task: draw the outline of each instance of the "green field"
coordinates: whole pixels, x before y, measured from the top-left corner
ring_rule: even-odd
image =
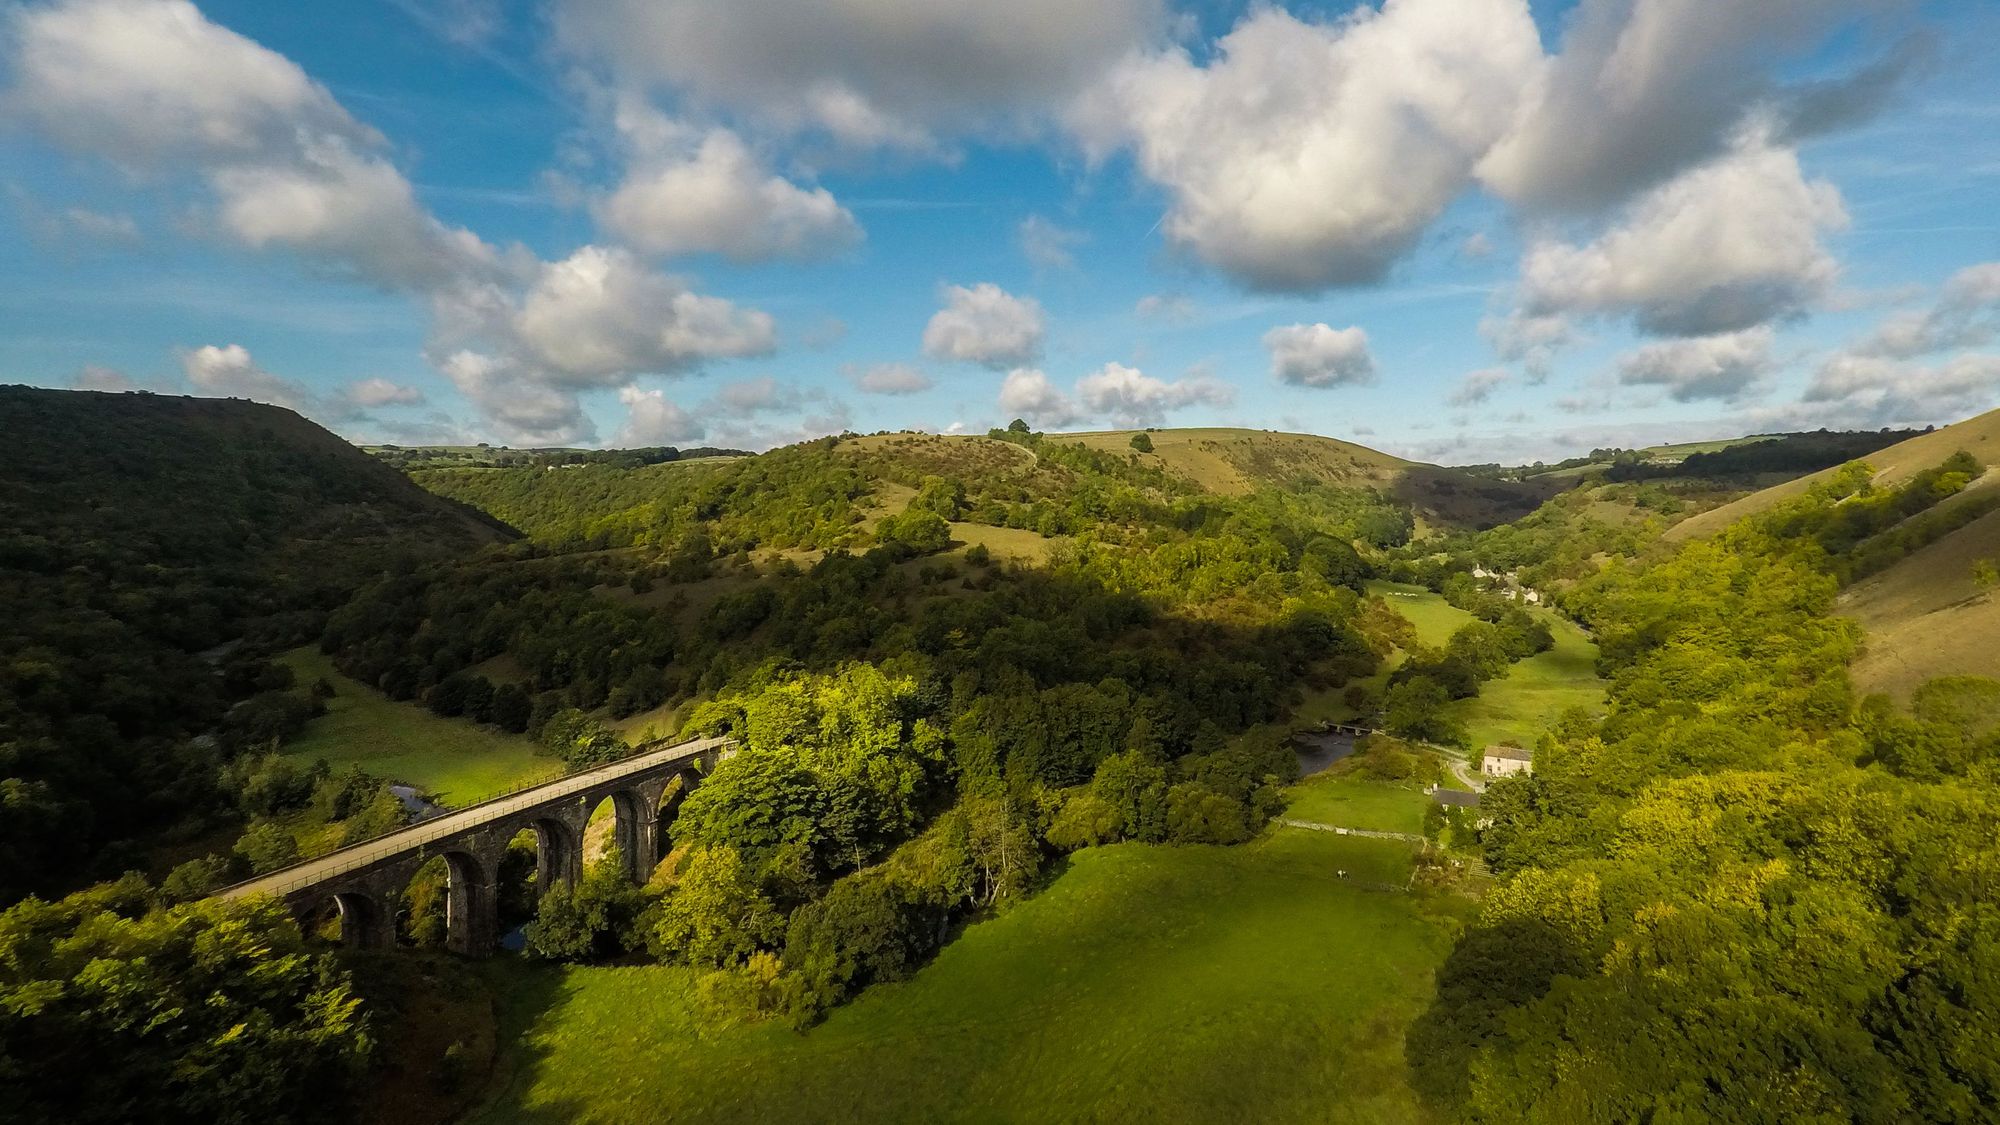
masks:
[[[1537,608],[1531,611],[1549,624],[1556,640],[1553,649],[1513,664],[1504,677],[1482,684],[1479,696],[1452,704],[1453,711],[1466,726],[1474,749],[1498,742],[1533,747],[1540,733],[1569,707],[1599,708],[1604,703],[1604,685],[1596,671],[1597,648],[1580,627],[1557,612]],[[1455,630],[1474,619],[1472,615],[1447,604],[1441,595],[1420,586],[1374,581],[1367,584],[1370,594],[1379,594],[1415,626],[1421,644],[1441,646]]]
[[[1555,645],[1553,649],[1513,664],[1503,678],[1483,684],[1479,695],[1452,705],[1466,726],[1475,749],[1494,744],[1507,744],[1533,748],[1540,734],[1571,706],[1600,711],[1605,703],[1604,681],[1596,673],[1597,647],[1576,624],[1552,612],[1544,615],[1554,633]]]
[[[1363,830],[1421,833],[1424,815],[1431,800],[1419,788],[1328,772],[1293,787],[1285,816],[1294,819]]]
[[[874,988],[804,1035],[774,1023],[720,1027],[698,1017],[689,1000],[691,972],[667,967],[545,969],[508,958],[487,967],[503,995],[496,1093],[471,1120],[483,1122],[1014,1122],[1419,1122],[1428,1120],[1406,1083],[1402,1031],[1430,999],[1432,972],[1450,946],[1445,914],[1464,910],[1465,900],[1366,889],[1359,880],[1392,879],[1408,869],[1409,849],[1396,843],[1282,828],[1238,848],[1121,845],[1079,852],[1052,886],[998,918],[973,926],[911,981]]]
[[[303,732],[284,747],[284,754],[308,759],[323,758],[337,768],[355,764],[375,775],[413,785],[448,805],[458,805],[562,771],[558,759],[536,755],[537,746],[528,739],[462,720],[441,718],[414,703],[396,702],[334,670],[328,658],[315,648],[299,648],[283,655],[280,661],[293,669],[301,687],[325,676],[337,692],[328,702],[328,713],[311,721]]]
[[[1425,587],[1372,579],[1366,585],[1367,594],[1382,596],[1389,605],[1413,624],[1421,644],[1441,648],[1456,630],[1475,620],[1473,615],[1448,604],[1441,595]]]

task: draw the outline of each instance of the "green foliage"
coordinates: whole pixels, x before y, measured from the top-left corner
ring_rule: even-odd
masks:
[[[541,896],[535,918],[524,928],[527,947],[531,953],[546,960],[575,962],[608,956],[645,945],[645,937],[634,929],[646,904],[644,893],[627,878],[623,858],[615,848],[588,865],[574,889],[561,885],[547,889]]]
[[[254,656],[311,637],[327,609],[370,578],[467,552],[493,532],[337,438],[286,410],[256,404],[146,395],[104,395],[6,386],[0,393],[0,655],[0,903],[69,886],[115,842],[152,837],[171,826],[194,832],[227,809],[219,755],[189,740],[222,725],[224,756],[245,744],[263,748],[297,728],[292,703],[271,695],[222,722],[232,699],[285,686],[257,681]],[[243,639],[249,676],[224,675],[197,654]]]
[[[163,910],[145,910],[142,889],[127,884],[83,893],[52,904],[31,897],[0,915],[0,1101],[11,1121],[27,1125],[122,1121],[339,1120],[372,1046],[368,1025],[344,973],[327,957],[306,952],[295,924],[276,901],[199,902]]]
[[[913,555],[931,554],[944,549],[950,542],[950,529],[945,516],[929,508],[919,508],[914,503],[909,509],[899,515],[883,520],[877,530],[877,538],[882,544],[900,547]]]
[[[234,850],[249,866],[254,874],[264,874],[296,862],[302,857],[294,834],[274,822],[261,821],[252,825],[237,841]]]
[[[1140,432],[1133,435],[1129,443],[1132,449],[1143,454],[1149,454],[1154,452],[1153,442],[1147,433]]]
[[[1570,599],[1598,632],[1613,680],[1606,718],[1568,717],[1540,745],[1534,776],[1494,783],[1485,799],[1487,861],[1505,875],[1439,980],[1439,1001],[1408,1037],[1423,1090],[1478,1120],[1964,1120],[2000,1098],[1991,974],[1999,914],[1985,885],[2000,861],[2000,804],[1992,797],[2000,684],[1945,680],[1920,690],[1907,716],[1881,698],[1853,706],[1845,672],[1859,640],[1853,625],[1831,614],[1840,575],[1885,532],[1964,487],[1963,457],[1894,490],[1874,491],[1866,467],[1852,466],[1790,503],[1646,563],[1613,565]]]
[[[698,847],[689,852],[685,870],[661,902],[648,935],[650,946],[659,956],[696,965],[720,967],[737,966],[759,950],[773,950],[785,933],[786,917],[765,892],[742,857],[733,847]]]

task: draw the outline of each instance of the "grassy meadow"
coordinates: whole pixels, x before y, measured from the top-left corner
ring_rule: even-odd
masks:
[[[1502,678],[1483,684],[1477,697],[1452,703],[1452,711],[1465,724],[1474,748],[1500,743],[1532,747],[1541,732],[1570,707],[1598,708],[1604,703],[1604,683],[1596,673],[1597,647],[1577,624],[1551,610],[1531,610],[1550,625],[1556,643],[1552,649],[1514,664]],[[1453,632],[1475,618],[1447,603],[1441,595],[1420,586],[1374,581],[1367,584],[1370,594],[1379,594],[1414,625],[1421,644],[1442,646]]]
[[[1407,845],[1281,827],[1239,848],[1121,845],[1078,852],[1050,887],[998,917],[972,926],[910,981],[875,987],[803,1035],[777,1023],[722,1026],[702,1016],[692,999],[693,973],[669,966],[545,969],[507,957],[488,966],[501,997],[497,1085],[472,1122],[675,1122],[1213,1121],[1399,1123],[1429,1120],[1406,1083],[1402,1031],[1430,1000],[1432,972],[1449,949],[1450,915],[1468,908],[1462,899],[1366,889],[1360,881],[1402,881],[1410,865]]]
[[[1423,818],[1431,799],[1417,787],[1397,785],[1331,772],[1308,779],[1292,788],[1285,816],[1293,819],[1366,830],[1421,834]]]
[[[440,718],[415,703],[392,701],[376,690],[340,674],[316,648],[300,648],[284,654],[280,661],[293,669],[301,687],[323,677],[333,683],[336,694],[328,702],[328,713],[312,720],[282,751],[287,755],[306,759],[323,758],[337,768],[355,764],[378,776],[409,784],[434,795],[445,806],[461,805],[493,793],[561,772],[561,761],[538,754],[531,740],[463,720]]]

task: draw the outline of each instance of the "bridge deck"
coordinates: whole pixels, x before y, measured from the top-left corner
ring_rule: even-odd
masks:
[[[267,874],[217,892],[216,898],[232,899],[260,893],[283,894],[413,850],[425,844],[452,837],[467,830],[526,811],[551,800],[590,789],[610,781],[728,744],[728,738],[707,738],[650,751],[419,822],[408,827]]]

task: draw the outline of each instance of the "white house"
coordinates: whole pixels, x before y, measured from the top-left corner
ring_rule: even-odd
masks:
[[[1506,777],[1518,774],[1533,774],[1532,752],[1518,747],[1499,745],[1490,745],[1484,751],[1481,766],[1481,773],[1489,777]]]

